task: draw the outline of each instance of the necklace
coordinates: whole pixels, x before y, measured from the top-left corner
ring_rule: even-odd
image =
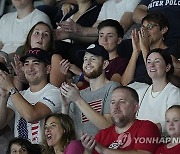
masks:
[[[139,108],[136,114],[136,118],[138,116],[139,112],[141,106],[145,96],[147,92],[150,87],[150,85],[149,85],[146,90],[145,93],[144,93],[142,98],[139,104]]]
[[[153,92],[151,87],[151,94],[152,98],[155,98],[160,95],[160,93],[163,91],[164,87],[161,91],[157,92]]]
[[[155,98],[161,93],[161,91],[157,92],[152,92],[152,89],[151,91],[151,95],[154,99]]]

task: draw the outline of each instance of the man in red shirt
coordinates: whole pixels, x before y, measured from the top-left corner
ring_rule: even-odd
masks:
[[[159,130],[155,124],[149,121],[138,120],[135,115],[138,110],[139,106],[138,101],[139,103],[138,95],[136,91],[129,87],[119,87],[113,90],[110,106],[111,118],[114,124],[108,128],[99,131],[99,133],[95,136],[95,140],[92,136],[85,134],[80,138],[86,150],[84,151],[88,154],[92,153],[95,154],[99,153],[104,154],[140,154],[153,154],[159,145],[160,134]]]

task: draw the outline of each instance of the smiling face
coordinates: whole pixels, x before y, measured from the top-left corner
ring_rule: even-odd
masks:
[[[119,45],[122,40],[122,38],[119,38],[117,34],[116,29],[113,27],[108,26],[106,27],[105,27],[99,30],[99,36],[98,40],[99,44],[103,46],[108,52],[111,52],[116,51],[118,43]]]
[[[60,144],[61,146],[61,139],[64,132],[64,131],[61,125],[59,120],[58,119],[58,118],[51,116],[53,117],[49,117],[46,122],[45,125],[45,135],[48,146],[55,147],[59,146]]]
[[[28,152],[26,148],[18,144],[15,144],[15,143],[11,145],[11,147],[10,152],[11,150],[10,154],[28,154]]]
[[[148,32],[149,40],[149,41],[151,44],[151,45],[155,44],[160,41],[163,40],[163,35],[167,32],[166,28],[167,30],[167,27],[162,29],[160,29],[160,26],[158,24],[151,21],[146,21],[146,20],[144,21],[142,26],[146,28]]]
[[[173,109],[170,109],[167,111],[165,116],[166,120],[166,129],[168,133],[171,137],[180,137],[180,109],[175,108],[171,108]]]
[[[121,128],[127,125],[127,124],[135,119],[136,107],[136,106],[129,97],[129,92],[127,90],[121,89],[117,89],[113,91],[110,105],[110,109],[112,121],[114,122],[114,124],[120,128]]]
[[[148,74],[152,80],[155,79],[159,79],[166,78],[166,73],[171,69],[169,68],[171,67],[169,63],[166,67],[165,59],[164,61],[163,57],[159,54],[160,53],[155,52],[151,53],[147,58],[146,65],[146,67]]]
[[[101,56],[97,56],[92,54],[88,52],[86,52],[84,56],[83,68],[84,74],[84,75],[90,79],[92,79],[96,78],[102,74],[104,68],[104,64],[103,59]]]
[[[37,24],[32,33],[31,38],[31,48],[40,48],[44,50],[48,50],[48,49],[50,45],[51,35],[51,31],[47,25],[42,23],[38,24]]]
[[[50,70],[50,66],[45,66],[45,64],[37,59],[33,57],[29,57],[25,60],[24,64],[23,69],[25,76],[28,81],[29,85],[35,85],[46,82],[47,80],[47,74],[48,74]]]

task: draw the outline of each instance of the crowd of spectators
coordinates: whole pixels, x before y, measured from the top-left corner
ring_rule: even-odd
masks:
[[[4,13],[0,19],[0,150],[2,154],[18,153],[31,154],[95,154],[99,153],[108,154],[123,154],[128,153],[155,154],[177,154],[180,149],[180,29],[180,0],[72,0],[42,0],[43,5],[35,7],[34,0],[10,0],[15,8],[15,12]]]

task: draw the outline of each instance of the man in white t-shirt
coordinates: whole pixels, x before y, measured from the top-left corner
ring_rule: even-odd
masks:
[[[23,138],[28,139],[33,143],[41,143],[41,132],[43,124],[43,119],[48,115],[56,112],[60,112],[61,108],[60,100],[59,95],[59,89],[48,82],[47,78],[50,71],[50,57],[47,51],[37,48],[33,48],[27,52],[27,54],[20,59],[23,64],[23,70],[26,78],[29,84],[29,88],[21,92],[18,91],[11,80],[10,76],[6,73],[0,69],[0,110],[0,130],[7,125],[11,119],[15,118],[14,129],[14,133],[15,137],[19,137]]]
[[[12,2],[15,8],[16,8],[16,12],[7,13],[0,18],[0,51],[4,51],[2,52],[0,52],[0,61],[6,63],[8,62],[8,58],[7,54],[11,55],[10,58],[10,60],[13,56],[13,54],[19,46],[22,46],[25,42],[27,35],[29,31],[34,25],[40,21],[44,22],[50,25],[52,25],[51,24],[50,20],[46,14],[36,9],[35,9],[33,4],[34,0],[12,0]]]

